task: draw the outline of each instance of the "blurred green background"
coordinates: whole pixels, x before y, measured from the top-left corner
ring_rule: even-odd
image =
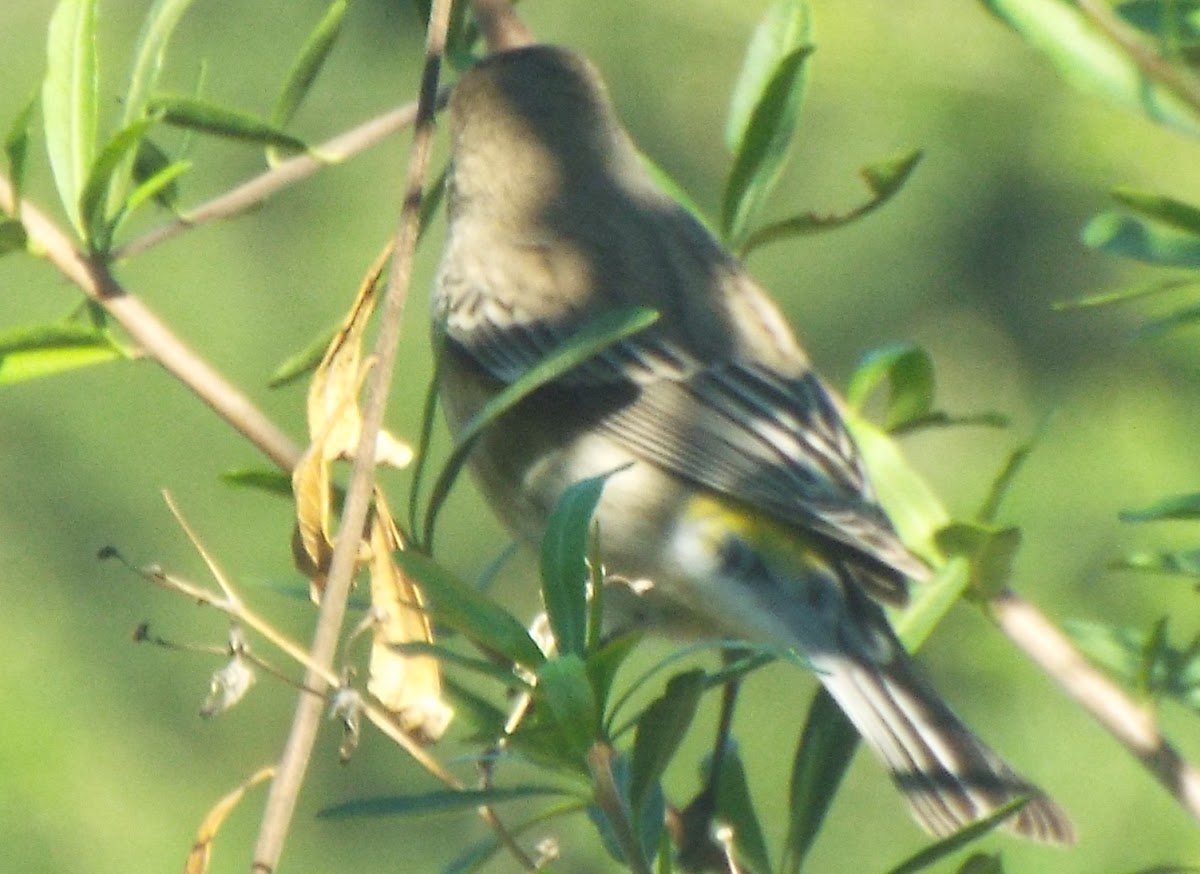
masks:
[[[801,133],[775,212],[844,210],[864,197],[856,168],[915,146],[927,151],[914,179],[890,206],[849,229],[762,251],[748,265],[785,305],[821,369],[841,386],[862,353],[889,340],[915,339],[935,354],[944,408],[963,413],[996,409],[1013,417],[1012,431],[961,429],[912,437],[904,446],[958,515],[971,514],[1008,451],[1041,426],[1043,434],[1004,511],[1026,533],[1014,583],[1052,616],[1100,619],[1142,628],[1169,612],[1177,641],[1198,633],[1196,596],[1184,583],[1114,574],[1105,564],[1126,548],[1187,545],[1196,535],[1189,527],[1131,528],[1116,514],[1199,482],[1200,372],[1191,334],[1153,343],[1130,339],[1143,309],[1052,312],[1051,303],[1148,275],[1082,249],[1077,232],[1118,183],[1194,197],[1200,186],[1198,144],[1070,91],[1021,41],[974,4],[944,0],[815,0],[817,53]],[[214,660],[134,646],[130,633],[140,621],[175,641],[221,643],[223,618],[156,590],[95,553],[105,543],[201,582],[206,574],[158,496],[169,488],[218,560],[259,606],[302,640],[310,635],[311,609],[274,591],[300,581],[290,562],[287,504],[220,485],[217,474],[261,459],[191,396],[150,363],[123,363],[0,389],[0,855],[5,871],[98,874],[180,870],[200,819],[217,798],[279,752],[295,695],[267,680],[235,711],[209,723],[197,717]],[[303,434],[303,389],[267,390],[269,372],[343,312],[365,267],[395,225],[407,140],[399,137],[280,195],[249,216],[196,230],[119,267],[118,277],[297,438]],[[957,607],[929,644],[923,662],[966,719],[1074,814],[1082,837],[1078,849],[1057,852],[993,836],[1010,872],[1127,872],[1170,861],[1200,863],[1196,826],[1119,747],[1028,664],[970,607]],[[767,3],[720,0],[526,0],[522,15],[542,39],[574,46],[596,60],[636,141],[715,214],[726,166],[721,137],[726,103],[750,30]],[[485,832],[473,817],[328,822],[313,819],[318,808],[361,795],[431,789],[431,781],[376,735],[342,768],[333,727],[321,740],[284,858],[282,871],[434,870]],[[168,84],[188,91],[205,61],[207,96],[263,113],[325,0],[200,1],[184,20],[168,63]],[[408,0],[355,0],[341,40],[296,125],[316,141],[414,95],[423,37]],[[883,871],[925,842],[875,763],[860,755],[812,859],[810,871]],[[779,665],[752,678],[737,722],[751,777],[777,844],[788,768],[813,678]],[[41,76],[49,0],[6,4],[0,46],[0,126],[6,126]],[[421,249],[391,413],[395,431],[413,436],[428,371],[426,292],[440,246],[440,222]],[[0,261],[0,328],[61,317],[80,297],[47,264],[12,255]],[[472,575],[503,547],[505,538],[464,482],[444,515],[440,546],[454,568]],[[102,2],[102,104],[111,123],[145,2]],[[259,170],[259,152],[202,141],[185,189],[192,204]],[[218,839],[212,871],[246,871],[263,790],[249,797]],[[557,828],[567,872],[611,870],[584,823]],[[678,799],[689,797],[711,723],[702,718],[668,783]],[[1187,756],[1200,760],[1198,718],[1167,705],[1162,722]],[[34,151],[29,195],[47,208],[56,203],[41,146]],[[502,597],[532,614],[521,561],[506,576]],[[399,497],[407,479],[388,479]]]

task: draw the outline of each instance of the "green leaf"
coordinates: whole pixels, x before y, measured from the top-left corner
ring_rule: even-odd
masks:
[[[175,180],[185,169],[190,169],[191,163],[187,161],[173,161],[169,155],[149,138],[143,138],[135,155],[132,173],[137,186],[128,199],[128,209],[132,212],[145,196],[144,189],[165,175],[171,174],[165,184],[159,184],[149,193],[159,204],[168,209],[174,209],[178,202],[179,188]],[[172,170],[181,166],[184,170]]]
[[[1180,309],[1159,318],[1149,320],[1140,325],[1135,334],[1136,338],[1142,340],[1151,340],[1165,335],[1179,329],[1195,325],[1200,319],[1200,306],[1192,306]]]
[[[958,869],[956,874],[1003,874],[1003,865],[999,854],[990,855],[982,853],[974,853]]]
[[[953,523],[938,533],[937,544],[943,552],[951,556],[962,556],[968,560],[970,567],[970,581],[973,590],[978,597],[987,600],[1005,590],[1010,583],[1013,563],[1022,541],[1021,530],[1016,527],[998,527],[967,523]]]
[[[987,816],[969,824],[958,831],[926,847],[891,870],[888,874],[911,874],[925,869],[969,844],[983,837],[1001,825],[1029,802],[1029,797],[1022,797],[1009,802]]]
[[[1160,222],[1176,229],[1184,231],[1194,236],[1200,236],[1200,209],[1194,206],[1170,197],[1126,188],[1117,188],[1112,191],[1112,196],[1121,204],[1131,211],[1143,217]]]
[[[931,357],[924,349],[909,343],[896,343],[873,351],[867,354],[851,378],[847,392],[847,401],[860,413],[869,396],[886,380],[889,390],[884,416],[884,428],[890,432],[929,415],[932,411],[935,388],[934,368]]]
[[[866,202],[844,213],[822,214],[807,212],[762,227],[748,235],[740,250],[743,256],[764,245],[798,236],[835,229],[852,223],[881,207],[895,196],[907,182],[923,156],[922,150],[913,150],[860,169],[860,173],[872,195]]]
[[[271,115],[271,123],[280,128],[285,127],[291,120],[322,68],[340,33],[347,7],[347,0],[335,0],[310,34],[288,73]]]
[[[1168,520],[1200,520],[1200,493],[1189,493],[1164,498],[1147,507],[1137,510],[1129,510],[1121,511],[1120,518],[1122,522],[1139,523]]]
[[[402,655],[428,655],[444,662],[500,682],[509,690],[528,691],[532,686],[512,671],[511,667],[489,660],[470,657],[441,644],[422,641],[414,641],[406,643],[393,645],[388,648]]]
[[[433,532],[437,514],[480,435],[490,423],[509,411],[536,390],[555,380],[624,339],[646,329],[658,319],[658,313],[647,308],[633,307],[602,314],[584,326],[569,340],[496,395],[460,430],[453,449],[433,487],[426,512],[422,544],[427,549],[431,548]]]
[[[773,874],[765,838],[758,816],[755,810],[744,765],[735,744],[730,744],[725,751],[717,789],[716,818],[731,825],[734,835],[734,843],[739,861],[750,874]]]
[[[482,649],[502,656],[512,662],[534,670],[545,661],[545,656],[523,625],[497,604],[427,557],[412,550],[402,550],[394,554],[397,563],[417,580],[430,601],[432,614],[437,621],[460,632]]]
[[[1004,465],[993,481],[991,487],[976,516],[979,523],[990,524],[994,523],[1004,499],[1007,495],[1018,474],[1032,452],[1034,443],[1031,441],[1015,448],[1007,458]]]
[[[608,700],[618,671],[641,640],[641,634],[634,632],[628,632],[613,636],[588,655],[586,663],[589,678],[597,700],[597,706],[601,713],[606,712]]]
[[[1200,286],[1200,280],[1193,278],[1176,278],[1086,295],[1079,298],[1056,302],[1052,307],[1057,311],[1064,311],[1115,304],[1176,290]]]
[[[1126,108],[1139,113],[1158,123],[1172,126],[1192,135],[1200,134],[1200,119],[1195,110],[1169,88],[1146,76],[1136,61],[1111,39],[1093,26],[1075,5],[1057,0],[983,0],[985,6],[1015,30],[1036,49],[1044,53],[1062,76],[1079,90],[1104,97]]]
[[[826,691],[821,688],[811,703],[793,763],[789,794],[789,823],[783,858],[782,870],[788,874],[798,874],[818,834],[859,742],[859,734]]]
[[[165,123],[178,127],[265,147],[274,147],[290,151],[308,151],[308,146],[303,140],[262,119],[242,111],[220,106],[201,99],[180,95],[159,96],[150,101],[149,112],[160,115]]]
[[[633,749],[630,794],[630,802],[636,818],[643,810],[652,790],[657,786],[692,722],[705,688],[705,675],[703,670],[696,669],[674,676],[668,683],[664,694],[647,706],[638,720]]]
[[[124,358],[125,353],[106,332],[89,326],[70,324],[47,324],[22,327],[0,332],[0,385],[53,374]]]
[[[274,468],[235,468],[223,472],[218,476],[221,482],[234,487],[258,490],[290,501],[293,497],[292,483],[289,474]],[[309,596],[306,589],[305,596]]]
[[[424,815],[460,811],[470,811],[485,805],[493,805],[509,801],[550,796],[561,796],[569,794],[562,789],[551,786],[528,785],[501,788],[446,790],[439,790],[419,795],[403,796],[388,796],[353,800],[326,808],[318,812],[317,816],[323,819],[342,819],[363,817]]]
[[[340,328],[340,322],[324,329],[299,351],[289,356],[279,364],[270,376],[268,384],[270,388],[279,388],[298,380],[316,369],[334,337]]]
[[[583,659],[576,655],[568,654],[545,661],[538,670],[535,696],[539,706],[545,708],[562,741],[567,765],[586,768],[584,756],[597,738],[600,726],[599,713]]]
[[[80,207],[80,196],[95,153],[97,124],[96,0],[60,0],[50,19],[47,46],[47,71],[42,90],[42,102],[46,143],[53,177],[63,206],[73,226],[82,239],[85,235],[85,225]]]
[[[13,202],[19,205],[22,197],[24,186],[28,153],[29,135],[33,112],[38,102],[38,93],[34,92],[14,118],[5,137],[4,149],[9,168],[9,177],[13,192]]]
[[[157,86],[170,40],[179,22],[194,0],[156,0],[144,19],[134,51],[134,59],[130,73],[129,85],[124,100],[123,127],[127,128],[149,116],[147,109],[151,95]],[[137,162],[141,153],[141,149],[120,163],[111,176],[106,208],[110,216],[123,212],[130,213],[137,207],[129,203],[130,180],[137,178]],[[143,180],[158,174],[156,172],[142,175]]]
[[[26,250],[28,241],[27,233],[21,220],[13,218],[0,219],[0,256],[14,252]]]
[[[592,518],[610,473],[576,482],[563,492],[549,518],[541,546],[540,566],[543,598],[549,622],[560,654],[584,655],[588,643],[588,611],[586,585],[588,577],[587,548],[592,525]]]
[[[726,124],[725,139],[729,152],[736,155],[741,149],[752,124],[753,116],[782,60],[795,50],[811,44],[811,15],[805,0],[777,0],[769,8],[755,28],[732,96]]]
[[[1153,553],[1140,552],[1127,554],[1111,563],[1110,568],[1117,570],[1123,570],[1172,575],[1180,575],[1193,578],[1200,578],[1200,549],[1173,552]]]
[[[1181,49],[1200,47],[1200,4],[1195,0],[1126,0],[1115,5],[1115,11],[1128,23],[1157,39],[1165,51],[1176,55]]]
[[[1200,268],[1200,238],[1172,227],[1117,211],[1105,211],[1092,218],[1081,233],[1082,242],[1089,247],[1110,255],[1130,258],[1161,266]]]
[[[792,50],[780,59],[756,104],[744,136],[736,153],[723,196],[721,226],[724,238],[736,246],[741,242],[751,221],[761,209],[782,172],[795,131],[806,79],[804,75],[805,63],[813,51],[812,46],[802,46]]]
[[[131,161],[145,133],[153,123],[153,119],[143,118],[132,123],[117,133],[104,147],[89,169],[88,176],[80,197],[80,210],[85,229],[85,239],[93,253],[106,253],[110,247],[118,216],[127,208],[124,203],[119,204],[116,211],[110,215],[107,211],[107,197],[114,175],[127,160]]]

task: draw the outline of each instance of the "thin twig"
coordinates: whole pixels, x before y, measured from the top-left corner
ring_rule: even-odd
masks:
[[[125,290],[116,280],[106,265],[82,253],[68,235],[34,204],[23,200],[19,211],[33,251],[41,253],[67,278],[112,316],[146,354],[187,387],[219,415],[281,467],[289,471],[299,459],[300,449],[242,393],[180,339],[139,299]],[[0,175],[0,209],[11,215],[18,212],[12,185],[7,176]]]
[[[1185,69],[1166,60],[1150,45],[1138,30],[1120,19],[1110,6],[1096,0],[1078,0],[1078,6],[1097,28],[1129,55],[1139,67],[1151,78],[1161,83],[1200,114],[1200,80]]]
[[[311,175],[335,162],[341,161],[369,148],[389,136],[411,126],[416,116],[416,103],[409,103],[367,121],[315,147],[312,152],[295,156],[196,207],[180,218],[167,223],[116,249],[112,257],[117,260],[133,257],[189,229],[214,220],[229,218],[259,205],[274,193]],[[448,98],[449,88],[438,94],[437,107],[442,107]]]
[[[418,233],[423,184],[431,153],[438,80],[450,13],[450,0],[435,0],[430,13],[427,43],[403,205],[391,271],[374,354],[377,362],[368,383],[359,442],[352,471],[339,534],[334,550],[310,654],[320,666],[332,665],[342,627],[348,595],[357,560],[359,545],[372,494],[376,442],[386,408]],[[314,744],[321,715],[321,704],[307,696],[301,696],[263,815],[251,871],[272,873],[278,863]],[[322,686],[322,675],[307,677],[306,685]]]
[[[1147,768],[1192,817],[1200,821],[1200,770],[1184,760],[1159,730],[1154,717],[1083,657],[1071,641],[1038,610],[1011,590],[1007,590],[990,602],[990,610],[1004,633]]]

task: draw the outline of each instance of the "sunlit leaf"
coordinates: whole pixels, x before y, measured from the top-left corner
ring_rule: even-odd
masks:
[[[1200,520],[1200,493],[1189,493],[1165,498],[1147,507],[1136,510],[1125,510],[1120,513],[1120,519],[1125,522],[1136,523],[1171,520]]]
[[[769,224],[750,233],[740,248],[743,256],[764,245],[811,233],[830,230],[849,224],[880,208],[899,192],[907,182],[923,156],[923,151],[914,150],[863,168],[860,172],[872,195],[866,202],[846,212],[819,214],[811,211]]]
[[[742,239],[750,222],[760,209],[777,182],[785,164],[788,150],[794,135],[805,83],[804,68],[813,51],[811,46],[802,46],[791,51],[779,61],[757,102],[749,124],[736,152],[723,197],[721,225],[724,238],[737,245]]]
[[[458,433],[454,449],[442,469],[433,487],[426,512],[422,545],[430,549],[437,515],[452,485],[465,464],[476,441],[489,424],[510,410],[539,388],[555,380],[624,339],[647,328],[657,320],[659,313],[646,308],[635,307],[606,313],[586,324],[568,341],[494,396]]]
[[[586,585],[588,575],[586,557],[593,515],[601,497],[608,474],[576,482],[563,492],[549,518],[541,546],[541,572],[543,600],[559,653],[583,655],[588,643],[588,611]]]
[[[932,411],[935,388],[935,379],[932,359],[925,350],[913,344],[902,343],[887,346],[873,351],[864,358],[852,377],[847,390],[847,400],[856,409],[861,411],[868,397],[886,381],[889,391],[883,419],[885,429],[891,431],[926,416]]]
[[[811,15],[805,0],[777,0],[766,11],[756,27],[747,48],[747,52],[731,98],[725,133],[726,146],[731,154],[737,154],[741,149],[752,123],[753,116],[782,60],[795,50],[811,43]]]
[[[564,790],[551,786],[526,785],[510,787],[497,787],[480,789],[438,790],[418,795],[377,797],[349,801],[323,809],[316,814],[322,819],[341,819],[365,817],[426,815],[458,811],[470,811],[484,805],[494,805],[516,800],[565,795]]]
[[[274,147],[289,151],[308,151],[308,146],[303,140],[256,116],[193,97],[181,95],[157,96],[149,103],[149,111],[159,116],[167,124],[232,140],[267,147]]]
[[[15,328],[0,332],[0,385],[53,374],[124,358],[126,354],[106,332],[89,326],[65,323]]]
[[[418,582],[430,601],[430,608],[435,620],[460,632],[486,652],[495,653],[515,663],[534,670],[545,661],[545,656],[524,626],[494,601],[427,557],[411,550],[404,550],[394,555],[400,566]]]
[[[42,93],[42,103],[46,142],[53,176],[64,209],[81,238],[85,236],[85,225],[80,208],[80,198],[96,149],[97,123],[96,0],[60,0],[50,19],[47,46],[47,70]]]
[[[1167,86],[1147,76],[1136,61],[1114,41],[1094,27],[1075,5],[1057,0],[983,0],[985,6],[1013,28],[1036,49],[1044,53],[1060,74],[1079,90],[1104,97],[1126,108],[1142,114],[1156,122],[1172,126],[1193,135],[1200,134],[1200,118],[1192,107]]]

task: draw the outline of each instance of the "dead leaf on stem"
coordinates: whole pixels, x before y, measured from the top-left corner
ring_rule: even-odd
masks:
[[[206,874],[211,857],[213,843],[217,834],[227,818],[249,789],[273,777],[276,769],[272,766],[262,768],[243,783],[218,801],[207,813],[198,830],[195,841],[185,863],[185,874]]]

